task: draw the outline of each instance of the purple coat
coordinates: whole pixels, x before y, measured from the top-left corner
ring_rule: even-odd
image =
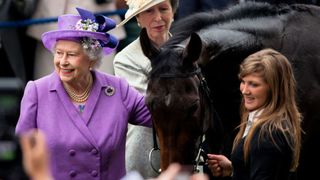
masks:
[[[72,178],[84,180],[94,179],[105,180],[117,180],[125,175],[125,148],[127,125],[129,123],[151,127],[152,123],[149,112],[144,102],[144,97],[133,88],[129,87],[128,83],[123,79],[93,71],[94,83],[89,97],[86,103],[85,108],[81,115],[65,91],[58,75],[53,73],[38,80],[28,82],[21,103],[21,110],[19,119],[16,128],[16,133],[19,134],[33,128],[41,129],[45,133],[49,150],[50,151],[51,169],[55,180],[63,180]],[[105,90],[109,86],[114,87],[115,93],[110,96],[106,95]]]

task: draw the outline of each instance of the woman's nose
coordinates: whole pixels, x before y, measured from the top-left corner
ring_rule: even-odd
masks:
[[[69,64],[66,54],[64,54],[61,58],[60,62],[62,66],[65,66]]]
[[[155,16],[155,20],[157,21],[161,21],[162,19],[162,15],[160,11],[156,11]]]
[[[244,94],[248,94],[249,92],[247,86],[248,85],[241,85],[243,86],[239,89],[241,89],[241,93]]]

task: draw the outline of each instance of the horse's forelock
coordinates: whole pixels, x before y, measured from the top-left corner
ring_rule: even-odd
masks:
[[[178,67],[181,66],[182,62],[180,61],[179,60],[182,54],[182,49],[170,47],[165,47],[167,48],[162,48],[161,47],[159,55],[153,59],[152,59],[151,63],[152,69],[149,74],[149,79],[158,77],[162,74],[167,73],[173,73],[171,74],[177,73]]]
[[[267,3],[247,2],[248,3],[243,3],[237,6],[232,6],[228,9],[221,11],[213,10],[209,12],[204,12],[196,13],[192,15],[182,19],[178,21],[173,25],[171,30],[174,36],[171,41],[173,43],[180,40],[181,41],[187,38],[190,34],[213,24],[221,23],[225,23],[231,21],[247,18],[255,18],[273,16],[280,15],[286,13],[288,13],[291,9],[289,5],[282,5],[281,7],[277,7],[273,5]]]
[[[283,19],[275,18],[289,12],[293,7],[286,5],[279,7],[265,3],[253,3],[249,2],[235,6],[223,11],[219,11],[215,10],[210,12],[203,12],[192,15],[178,21],[173,25],[172,29],[173,37],[168,42],[164,44],[164,47],[172,47],[186,40],[194,32],[207,31],[204,33],[200,33],[203,39],[206,39],[206,36],[212,39],[212,37],[217,37],[216,42],[223,46],[223,49],[234,48],[234,46],[240,46],[248,44],[255,43],[254,36],[258,35],[265,38],[271,37],[278,33],[279,34],[283,29],[285,25]],[[219,32],[219,29],[223,30],[226,29],[232,30],[236,32],[246,34],[248,38],[248,43],[244,43],[247,41],[242,41],[243,38],[236,38],[232,41],[225,43],[218,35],[212,34]],[[242,44],[237,44],[237,39],[241,40]],[[223,36],[228,38],[230,34]],[[230,42],[235,42],[235,44],[230,44]]]

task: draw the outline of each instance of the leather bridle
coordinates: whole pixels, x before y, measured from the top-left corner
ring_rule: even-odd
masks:
[[[199,86],[200,96],[202,95],[203,100],[207,99],[207,100],[211,101],[209,103],[209,114],[212,114],[215,110],[212,103],[210,92],[210,90],[204,77],[201,72],[201,71],[200,67],[196,64],[195,70],[191,72],[182,74],[174,73],[176,74],[170,73],[166,73],[159,76],[161,78],[188,78],[194,76],[196,76],[199,80],[200,81]],[[195,158],[193,166],[193,173],[201,172],[199,168],[202,162],[205,163],[207,159],[207,154],[203,148],[203,144],[205,140],[205,135],[208,129],[208,127],[203,127],[203,131],[201,136],[199,136],[197,142],[198,148],[197,155]],[[151,167],[155,172],[160,174],[161,173],[161,169],[157,170],[153,165],[151,160],[152,158],[152,153],[155,151],[160,151],[160,149],[157,143],[157,137],[155,128],[153,122],[153,148],[150,150],[149,155],[149,162],[151,166]],[[211,117],[206,117],[205,114],[205,109],[207,109],[203,107],[201,118],[207,118],[202,122],[207,122],[207,124],[209,124],[211,119]]]

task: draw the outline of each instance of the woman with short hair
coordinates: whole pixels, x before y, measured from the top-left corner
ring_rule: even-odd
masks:
[[[99,65],[103,54],[108,54],[116,48],[118,40],[107,32],[117,26],[113,20],[101,15],[96,15],[83,9],[78,9],[79,15],[61,15],[58,19],[58,30],[50,31],[43,34],[42,39],[44,46],[54,54],[54,61],[55,71],[49,75],[34,81],[29,81],[26,86],[21,104],[20,116],[16,128],[16,133],[20,135],[33,129],[38,129],[42,131],[46,139],[50,156],[50,171],[54,179],[61,180],[74,178],[79,179],[91,179],[112,180],[119,179],[125,175],[125,147],[127,127],[129,123],[151,127],[152,123],[150,114],[144,102],[144,97],[124,80],[95,70]]]

